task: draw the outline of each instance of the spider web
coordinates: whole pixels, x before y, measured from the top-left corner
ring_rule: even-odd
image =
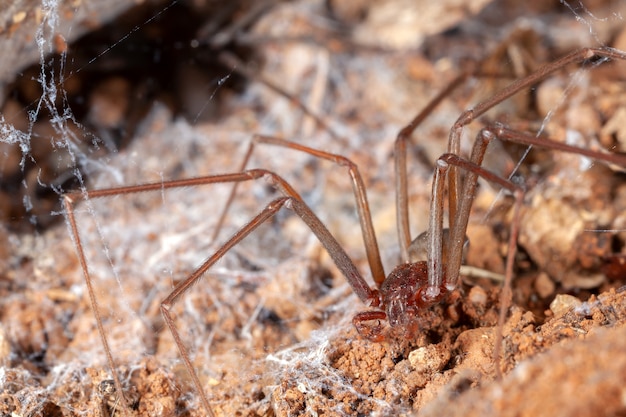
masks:
[[[354,394],[344,375],[328,365],[326,348],[336,331],[346,331],[357,305],[339,276],[328,289],[324,285],[325,268],[339,275],[307,230],[292,216],[281,214],[275,223],[269,224],[230,254],[177,307],[177,323],[204,383],[217,389],[207,390],[217,408],[228,410],[227,393],[220,393],[220,381],[241,378],[237,367],[247,354],[253,359],[242,379],[252,381],[236,394],[245,397],[249,386],[260,401],[246,400],[247,406],[265,407],[286,373],[293,379],[303,376],[297,387],[308,396],[320,395],[329,384]],[[36,80],[42,91],[33,105],[20,109],[27,115],[27,128],[21,129],[0,114],[0,142],[19,148],[20,187],[28,191],[37,184],[59,195],[76,187],[88,189],[233,171],[252,132],[269,132],[293,139],[310,136],[314,130],[302,116],[293,117],[294,108],[261,85],[253,84],[229,105],[236,109],[216,122],[200,123],[202,113],[216,101],[215,94],[231,75],[226,71],[206,88],[206,97],[190,120],[173,116],[171,110],[155,100],[136,130],[137,139],[118,155],[108,138],[89,129],[78,119],[68,98],[67,82],[128,42],[138,29],[165,14],[178,2],[166,4],[74,72],[68,72],[68,52],[56,54],[55,37],[61,24],[59,2],[42,1],[43,17],[35,35],[41,68]],[[128,371],[148,368],[145,358],[158,357],[161,373],[183,387],[186,396],[196,397],[172,341],[159,317],[158,302],[220,244],[208,240],[216,221],[206,221],[222,208],[223,198],[208,199],[202,192],[164,191],[150,195],[88,200],[78,207],[79,224],[115,358]],[[314,145],[343,154],[350,152],[361,166],[383,167],[368,175],[379,195],[372,198],[373,213],[381,213],[375,220],[384,252],[387,271],[395,261],[394,224],[386,218],[392,195],[378,178],[392,178],[388,156],[392,149],[392,138],[407,117],[406,108],[419,109],[414,96],[399,100],[397,94],[384,93],[374,85],[387,83],[402,90],[396,74],[368,75],[363,92],[348,91],[355,85],[341,72],[328,67],[328,52],[318,50],[305,60],[302,51],[292,50],[285,60],[302,65],[290,73],[290,91],[301,91],[302,97],[313,96],[318,86],[306,76],[314,67],[322,80],[333,79],[338,96],[347,97],[335,111],[348,117],[354,111],[370,111],[368,125],[360,128],[344,122],[332,124],[347,138],[344,150],[326,133],[317,133]],[[270,149],[259,149],[252,164],[291,174],[290,179],[354,257],[362,271],[366,271],[357,223],[353,213],[348,178],[336,168],[297,154],[286,158]],[[48,387],[30,390],[21,412],[45,406],[49,395],[73,377],[85,382],[85,366],[106,366],[94,327],[75,329],[77,335],[63,358],[52,360],[54,380]],[[243,187],[221,235],[221,240],[232,233],[276,195],[261,185]],[[563,3],[598,44],[604,43],[599,24],[622,19],[617,13],[609,18],[598,18],[581,3]],[[47,252],[37,262],[62,263],[52,253],[61,248],[72,254],[71,242],[59,243],[63,227],[60,232],[47,232],[38,236]],[[44,179],[44,164],[33,150],[36,141],[49,141],[57,172],[63,172],[62,181]],[[301,328],[321,320],[319,311],[289,301],[319,293],[317,306],[329,318],[313,330]],[[29,223],[38,225],[42,214],[33,210],[32,193],[25,191],[22,203]],[[75,279],[65,278],[77,300],[85,291],[77,270]],[[395,409],[384,401],[355,395],[363,402],[371,401],[382,415]],[[358,57],[348,65],[355,71],[376,63],[366,57]],[[570,97],[570,86],[542,122],[546,126],[560,105]],[[35,124],[44,116],[49,124],[51,137],[39,134]],[[28,287],[57,289],[57,282],[28,283]],[[49,264],[41,268],[54,279],[64,275]],[[208,193],[225,197],[230,187],[214,186]],[[307,16],[314,7],[306,4],[297,8],[296,16]],[[349,102],[377,102],[378,107],[349,107]],[[581,85],[585,70],[572,77],[571,89]],[[35,165],[34,181],[26,178],[27,165]],[[414,184],[428,190],[428,179],[417,179]],[[275,341],[259,349],[256,343],[276,337]],[[452,104],[444,104],[444,112],[459,113]],[[58,209],[48,209],[43,215],[62,216]],[[92,375],[93,386],[108,376]],[[94,324],[85,304],[80,311]],[[263,114],[244,109],[254,109],[262,101]],[[434,154],[442,154],[441,143],[434,145]],[[346,223],[355,225],[352,232],[343,230]],[[6,376],[0,374],[0,386],[6,386]],[[373,152],[363,152],[363,140]],[[10,162],[6,152],[3,166]],[[438,121],[449,127],[450,120]],[[198,399],[186,398],[189,405]],[[389,110],[382,117],[379,109]],[[417,219],[415,227],[424,229]],[[267,372],[260,378],[257,370]],[[308,104],[316,106],[314,97]],[[51,327],[49,333],[61,331]]]

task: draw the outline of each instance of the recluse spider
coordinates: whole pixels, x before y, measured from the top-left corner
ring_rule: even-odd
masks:
[[[512,130],[500,124],[489,124],[478,133],[468,160],[460,156],[460,139],[463,128],[493,107],[522,90],[530,87],[569,64],[613,59],[626,60],[626,53],[610,48],[589,48],[576,51],[542,67],[526,77],[516,80],[486,100],[463,112],[451,127],[447,152],[436,161],[432,189],[428,230],[416,239],[410,239],[409,224],[406,158],[408,140],[415,129],[451,91],[472,74],[460,76],[438,95],[398,134],[395,145],[397,223],[401,262],[389,275],[385,275],[373,226],[364,183],[357,166],[347,158],[274,137],[255,135],[239,172],[194,178],[88,191],[84,190],[70,192],[64,195],[65,210],[85,279],[101,339],[121,403],[128,407],[101,319],[89,269],[74,214],[75,204],[81,200],[183,187],[223,183],[234,183],[233,191],[226,205],[228,208],[238,183],[262,178],[266,179],[284,195],[271,202],[183,281],[179,283],[161,303],[161,311],[208,416],[216,416],[170,313],[171,308],[221,257],[255,229],[285,207],[295,212],[308,226],[323,245],[358,297],[369,309],[356,315],[352,322],[361,335],[375,341],[382,341],[391,334],[396,337],[410,337],[419,331],[423,314],[433,305],[444,302],[448,294],[458,286],[469,215],[479,176],[509,191],[515,198],[514,211],[509,238],[504,287],[499,320],[499,329],[503,324],[509,303],[521,208],[524,192],[522,187],[481,167],[487,144],[494,139],[581,155],[606,163],[626,167],[626,156],[572,146],[550,139]],[[370,287],[345,251],[290,184],[274,173],[263,169],[245,169],[255,144],[267,144],[296,150],[346,167],[350,175],[368,260],[375,287]],[[446,183],[448,187],[449,229],[443,227]],[[427,260],[411,260],[411,252],[426,249]],[[494,355],[498,358],[500,346],[497,340]]]

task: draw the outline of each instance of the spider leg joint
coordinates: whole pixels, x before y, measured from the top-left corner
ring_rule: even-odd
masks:
[[[436,286],[427,286],[422,296],[425,300],[431,300],[435,299],[440,295],[441,291],[440,287]]]
[[[449,165],[448,162],[447,162],[442,159],[438,159],[436,162],[436,163],[438,167],[443,169],[447,169]]]

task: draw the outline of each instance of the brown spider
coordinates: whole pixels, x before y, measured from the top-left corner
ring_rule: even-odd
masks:
[[[600,152],[568,145],[553,140],[515,131],[498,124],[488,125],[478,133],[469,159],[460,158],[460,137],[463,127],[506,99],[571,63],[601,59],[626,60],[626,53],[609,48],[588,48],[571,53],[514,82],[491,97],[461,114],[450,130],[448,152],[437,159],[433,181],[428,230],[412,242],[409,227],[406,157],[407,141],[416,128],[450,92],[462,83],[471,73],[460,76],[438,95],[398,134],[395,145],[397,224],[402,262],[387,277],[384,271],[374,230],[364,184],[357,166],[347,158],[270,136],[255,136],[245,156],[240,172],[90,191],[84,190],[70,192],[64,195],[65,210],[85,279],[101,339],[118,393],[123,391],[104,329],[74,214],[74,205],[81,200],[167,189],[221,183],[235,183],[233,190],[218,224],[217,231],[233,198],[238,183],[264,177],[285,195],[272,201],[167,296],[161,303],[161,311],[208,415],[215,415],[170,313],[172,307],[207,271],[212,265],[246,236],[284,207],[291,209],[304,221],[321,242],[356,294],[370,310],[359,313],[352,320],[360,334],[374,341],[383,340],[387,334],[382,323],[387,321],[391,332],[408,338],[420,330],[423,315],[431,306],[443,302],[449,293],[458,286],[459,275],[466,239],[465,234],[479,176],[511,192],[515,198],[514,212],[508,246],[504,288],[498,328],[502,327],[508,307],[521,208],[524,193],[521,187],[481,167],[487,144],[494,139],[578,154],[606,163],[626,166],[626,156]],[[348,168],[352,183],[369,265],[376,288],[371,288],[342,247],[292,187],[276,173],[262,169],[244,169],[257,142],[297,150]],[[445,183],[449,190],[448,210],[450,227],[443,229]],[[427,261],[411,262],[410,252],[426,250]],[[498,357],[500,346],[496,343],[494,357]],[[127,400],[121,394],[121,403],[128,408]],[[466,171],[461,181],[460,170]]]

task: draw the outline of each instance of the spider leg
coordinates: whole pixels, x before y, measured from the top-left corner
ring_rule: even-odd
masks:
[[[90,302],[107,361],[112,374],[116,390],[119,394],[122,407],[126,414],[133,415],[125,395],[124,390],[116,370],[117,369],[107,337],[104,329],[103,322],[94,288],[92,279],[85,255],[76,220],[74,211],[75,204],[81,200],[85,200],[97,198],[104,198],[118,195],[131,194],[177,188],[203,185],[222,182],[243,181],[260,178],[270,173],[264,170],[251,170],[240,173],[219,175],[158,182],[88,191],[84,190],[77,190],[64,194],[63,199],[66,216],[88,291]],[[285,180],[279,178],[272,181],[280,191],[295,198],[301,198]],[[203,402],[208,405],[205,396],[201,394]],[[210,405],[207,412],[213,416]]]
[[[519,230],[521,206],[523,202],[523,189],[510,181],[482,168],[480,164],[484,155],[488,142],[496,138],[507,141],[553,150],[582,155],[607,164],[614,164],[626,168],[626,156],[612,153],[605,153],[562,143],[549,138],[541,138],[495,124],[489,127],[482,129],[477,138],[469,161],[454,154],[444,154],[439,160],[467,171],[464,179],[457,213],[450,231],[446,276],[444,284],[448,287],[455,287],[457,283],[462,256],[462,244],[464,240],[473,198],[476,188],[478,175],[513,192],[516,199],[515,203],[508,248],[505,277],[499,315],[496,342],[494,349],[494,363],[498,363],[501,350],[501,337],[502,329],[511,300],[511,287],[513,275],[513,264]],[[441,222],[439,211],[443,209],[442,201],[431,202],[432,206],[431,218]],[[431,240],[429,256],[441,256],[441,245],[435,244]],[[437,269],[433,268],[435,278],[429,276],[430,286],[440,285],[442,281],[436,273],[440,273]],[[444,175],[436,171],[435,177]],[[441,225],[432,229],[436,232]],[[498,366],[495,372],[500,373]]]
[[[457,88],[465,82],[469,77],[473,75],[473,71],[468,71],[458,76],[449,83],[445,88],[429,101],[427,105],[403,128],[401,129],[396,138],[394,146],[395,172],[396,202],[396,218],[400,250],[402,262],[409,262],[410,258],[409,253],[409,247],[411,242],[408,203],[407,160],[407,143],[413,133],[422,122],[434,111],[437,106]]]
[[[576,154],[588,157],[607,164],[614,164],[626,168],[626,156],[613,153],[606,153],[570,145],[548,138],[539,137],[507,128],[499,124],[495,124],[481,130],[474,145],[470,161],[476,165],[480,165],[488,142],[494,138],[526,145]],[[454,285],[458,279],[458,273],[462,258],[462,246],[454,243],[464,240],[472,202],[467,196],[474,196],[478,172],[468,171],[464,180],[460,203],[451,231],[448,253],[448,262],[447,281]]]
[[[415,131],[423,122],[438,107],[441,102],[472,77],[504,78],[502,74],[496,74],[489,72],[483,72],[475,66],[473,66],[457,76],[436,95],[425,106],[407,125],[400,130],[396,138],[394,145],[395,178],[396,196],[396,218],[401,258],[403,262],[410,262],[410,248],[411,241],[408,202],[407,144]]]
[[[115,387],[123,414],[129,416],[133,415],[128,400],[124,394],[124,389],[122,384],[116,371],[116,365],[107,339],[90,274],[74,213],[74,206],[77,201],[83,198],[87,198],[87,192],[74,192],[63,195],[63,201],[66,217],[77,253],[79,261],[87,287],[91,307],[95,317],[98,331],[108,364],[111,371]]]
[[[449,291],[457,287],[460,265],[463,254],[463,250],[466,239],[466,231],[477,182],[479,176],[512,192],[516,198],[514,219],[512,223],[505,285],[510,282],[512,275],[512,266],[519,225],[517,218],[523,199],[524,191],[521,187],[481,167],[482,160],[488,144],[495,136],[494,132],[486,128],[479,132],[469,161],[452,153],[446,153],[438,159],[433,181],[428,238],[429,239],[427,256],[428,274],[429,281],[427,295],[437,296],[443,283]],[[451,166],[463,169],[466,173],[460,206],[449,232],[445,276],[443,272],[443,220],[445,176]]]
[[[264,144],[282,147],[305,153],[321,159],[327,160],[347,168],[351,179],[359,220],[371,273],[375,283],[379,289],[386,276],[384,270],[374,229],[365,185],[357,165],[349,159],[343,156],[326,152],[277,137],[261,135],[254,135],[251,141],[240,166],[239,170],[244,171],[257,144]],[[235,183],[221,214],[213,238],[215,239],[224,220],[235,195],[238,183]]]
[[[334,262],[344,275],[356,294],[367,304],[375,306],[379,303],[378,291],[370,289],[345,251],[317,217],[305,203],[299,199],[290,196],[279,198],[269,203],[262,211],[243,227],[187,278],[178,285],[174,289],[161,303],[161,312],[180,352],[182,358],[202,399],[203,404],[210,413],[211,408],[200,381],[194,369],[187,351],[170,314],[170,310],[180,297],[190,289],[194,284],[198,282],[211,266],[233,247],[263,223],[276,214],[281,208],[286,207],[292,209],[309,227],[327,250]]]
[[[319,239],[358,297],[366,304],[374,307],[380,305],[379,291],[371,289],[345,251],[319,219],[303,201],[294,189],[281,177],[270,171],[259,169],[254,169],[238,173],[217,175],[147,184],[90,191],[77,191],[64,194],[64,201],[66,214],[88,290],[91,305],[108,362],[112,372],[116,389],[120,394],[120,400],[124,409],[131,414],[127,399],[123,395],[123,387],[117,374],[114,359],[104,330],[97,300],[74,213],[74,205],[82,199],[108,197],[118,195],[161,190],[165,189],[233,182],[240,182],[264,178],[282,192],[285,196],[272,201],[256,216],[225,243],[186,279],[177,285],[161,304],[161,312],[178,348],[184,363],[200,396],[201,401],[209,416],[215,416],[201,383],[194,369],[188,353],[177,330],[170,312],[171,307],[196,283],[200,280],[211,266],[231,249],[259,226],[273,216],[283,207],[291,208],[308,226]]]
[[[462,131],[464,127],[481,116],[490,109],[521,91],[528,88],[544,79],[555,72],[573,63],[589,61],[595,58],[626,60],[626,53],[610,47],[602,47],[598,48],[584,48],[570,53],[552,62],[542,66],[527,76],[516,80],[489,98],[462,113],[453,125],[450,131],[448,143],[448,153],[460,154],[460,140]],[[449,176],[450,187],[449,200],[449,206],[450,218],[456,218],[457,204],[457,196],[462,196],[460,174],[456,168],[451,166]]]
[[[463,240],[455,242],[454,236],[460,236],[465,239],[468,218],[476,187],[478,176],[509,190],[513,195],[515,199],[513,215],[510,227],[505,274],[505,279],[503,285],[494,351],[494,360],[497,376],[501,374],[498,364],[502,345],[502,330],[508,309],[511,303],[513,270],[515,257],[517,250],[517,239],[519,234],[521,209],[524,196],[524,189],[511,181],[483,168],[472,161],[468,161],[454,154],[445,154],[440,158],[450,164],[467,171],[463,189],[460,208],[457,214],[457,221],[451,232],[452,237],[449,242],[449,254],[448,273],[445,279],[445,286],[451,288],[456,287],[458,279]],[[492,139],[490,130],[486,130],[482,134],[486,137],[485,148],[488,140]],[[458,262],[459,268],[455,268]],[[454,262],[450,261],[454,257]],[[453,255],[450,251],[454,251]]]

